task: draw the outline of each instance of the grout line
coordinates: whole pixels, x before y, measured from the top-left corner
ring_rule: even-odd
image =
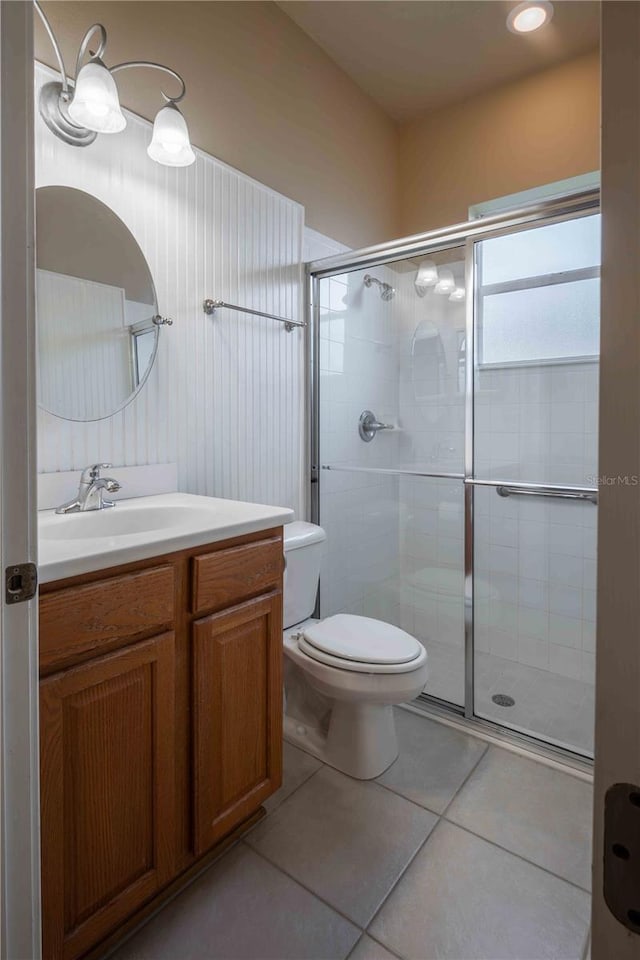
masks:
[[[395,951],[395,948],[392,950],[389,946],[384,943],[378,938],[373,935],[368,929],[365,933],[370,939],[381,946],[389,953],[394,957],[396,957],[400,960],[411,960],[407,957]]]
[[[362,933],[350,951],[345,960],[351,960],[357,948],[362,941],[365,935],[366,934]]]
[[[491,745],[487,743],[484,747],[479,756],[454,792],[454,793],[441,812],[408,797],[392,786],[381,782],[377,779],[366,782],[374,783],[397,796],[416,806],[420,809],[425,810],[437,817],[441,817],[445,815],[452,803],[471,777],[487,753]]]
[[[318,773],[322,770],[325,764],[317,758],[310,754],[307,754],[306,751],[300,751],[313,759],[317,760],[319,766],[313,770],[298,783],[289,794],[282,799],[273,809],[267,811],[267,818],[269,817],[285,803],[293,797],[303,785],[307,783]],[[293,747],[295,745],[289,744],[288,745]],[[294,749],[300,749],[295,747],[294,747]]]
[[[485,748],[480,755],[478,759],[460,785],[445,808],[441,815],[444,818],[454,802],[459,795],[476,772],[483,761],[488,755],[491,748],[491,744],[486,744]]]
[[[441,822],[441,817],[438,818],[426,837],[410,858],[390,888],[368,923],[365,932],[371,936],[369,932],[371,926],[415,860],[434,834]],[[384,943],[381,945],[388,947]],[[378,940],[377,942],[383,943]]]
[[[322,765],[310,773],[285,797],[275,806],[271,809],[266,811],[266,816],[253,825],[240,839],[243,840],[252,834],[257,827],[262,826],[285,804],[298,792],[300,788],[306,784],[326,766],[322,761],[317,761]]]
[[[449,819],[443,815],[442,820],[449,825],[456,827],[473,836],[480,839],[538,869],[586,894],[591,898],[592,892],[573,881],[554,873],[551,869],[541,865],[489,838],[455,821]]]
[[[317,900],[321,902],[333,912],[337,914],[362,933],[365,933],[365,928],[359,923],[347,915],[306,884],[271,859],[267,855],[251,846],[243,839],[239,842],[245,845],[251,852],[263,859],[278,871],[284,875],[313,896]]]
[[[391,793],[396,797],[401,799],[415,806],[422,811],[427,812],[438,818],[442,815],[432,808],[418,802],[406,796],[391,786],[380,782],[376,779],[360,782],[367,782],[376,785]]]

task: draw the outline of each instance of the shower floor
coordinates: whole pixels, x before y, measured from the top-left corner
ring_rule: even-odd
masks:
[[[475,683],[475,711],[478,716],[521,730],[534,736],[589,755],[593,755],[594,685],[512,661],[487,653],[477,653],[476,658]],[[459,705],[464,704],[464,666],[463,651],[458,646],[430,641],[428,645],[430,676],[425,693]],[[512,707],[500,707],[491,700],[495,694],[505,694],[516,701]]]

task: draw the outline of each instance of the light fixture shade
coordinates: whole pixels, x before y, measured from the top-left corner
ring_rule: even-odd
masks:
[[[73,98],[67,110],[72,121],[80,126],[99,133],[118,133],[126,127],[126,120],[121,110],[116,85],[113,76],[101,60],[95,58],[82,67],[76,79]]]
[[[452,271],[446,268],[442,268],[439,273],[439,278],[435,286],[435,292],[442,295],[449,295],[455,290],[456,286],[455,280]]]
[[[551,20],[553,15],[553,6],[549,0],[526,0],[513,8],[507,16],[507,28],[514,33],[530,33],[541,28]]]
[[[155,161],[164,165],[179,167],[191,165],[195,160],[195,155],[191,146],[186,121],[177,106],[173,103],[169,103],[157,113],[154,123],[152,139],[147,149],[148,155]]]
[[[463,302],[466,297],[466,292],[464,287],[456,287],[449,296],[449,301],[454,302]]]
[[[438,281],[438,270],[434,261],[426,259],[420,263],[415,281],[415,285],[419,292],[422,292],[428,288],[436,285]]]

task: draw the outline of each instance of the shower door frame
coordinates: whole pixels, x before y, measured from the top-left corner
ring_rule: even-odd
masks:
[[[424,693],[416,701],[429,711],[452,719],[456,718],[484,734],[526,746],[544,756],[557,757],[581,770],[592,766],[592,760],[583,754],[548,742],[475,713],[474,582],[474,490],[476,486],[517,487],[530,492],[548,491],[553,495],[569,492],[597,496],[596,489],[563,485],[477,479],[474,475],[474,380],[475,376],[476,244],[480,241],[600,212],[600,191],[589,191],[564,198],[533,204],[519,210],[480,219],[311,262],[306,265],[306,292],[308,311],[306,335],[307,375],[307,434],[308,512],[312,522],[320,522],[320,384],[319,361],[320,326],[320,282],[341,273],[379,266],[412,257],[425,257],[445,250],[465,247],[465,286],[467,290],[465,328],[465,427],[463,472],[433,472],[385,469],[384,473],[459,481],[463,484],[464,518],[464,707]]]

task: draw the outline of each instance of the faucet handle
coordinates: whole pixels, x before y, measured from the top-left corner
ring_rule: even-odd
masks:
[[[103,469],[109,469],[113,465],[110,463],[95,463],[89,465],[83,469],[81,476],[81,483],[87,483],[100,477],[100,471]]]

